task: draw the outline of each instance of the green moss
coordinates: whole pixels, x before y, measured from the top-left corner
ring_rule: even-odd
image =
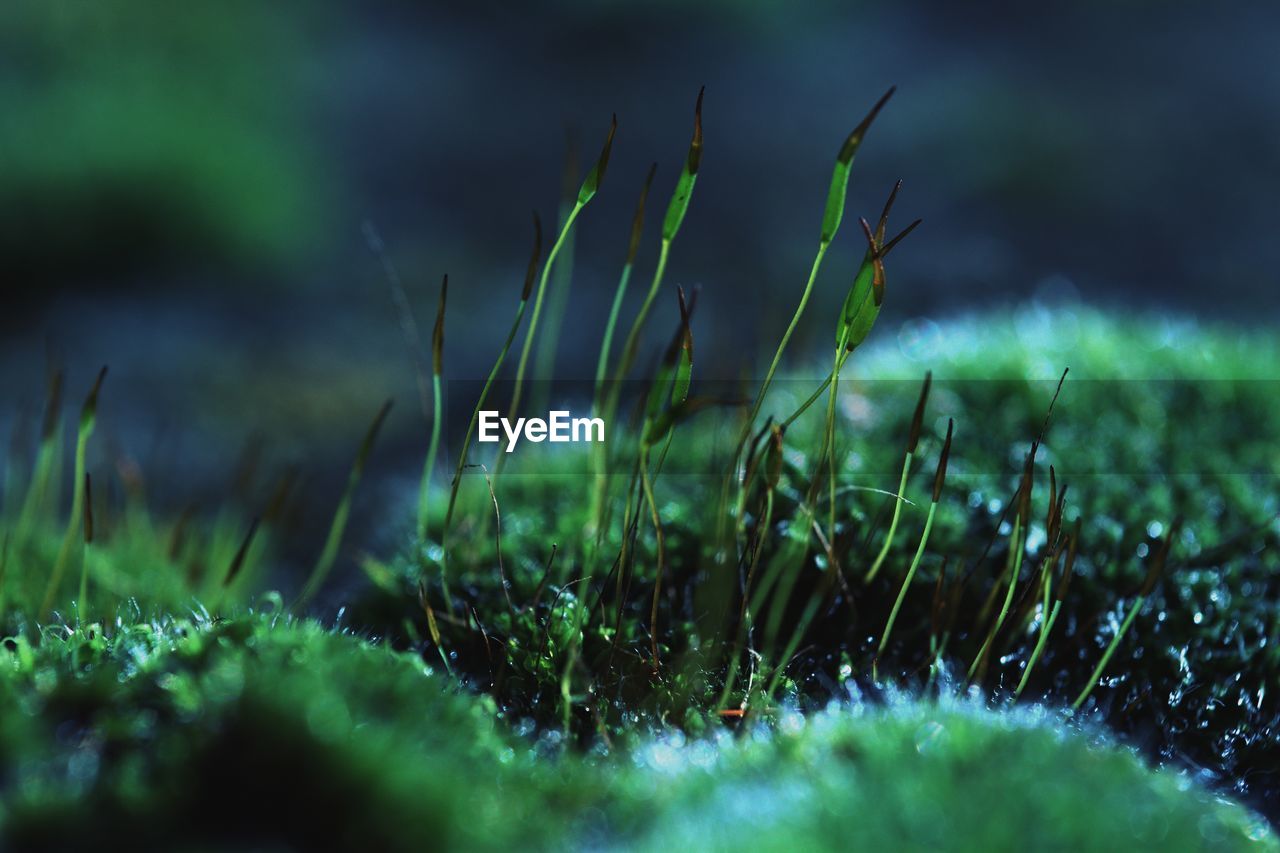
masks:
[[[1081,523],[1079,552],[1064,609],[1028,681],[1023,700],[1066,706],[1081,693],[1144,579],[1152,554],[1176,517],[1184,518],[1164,579],[1148,597],[1084,708],[1161,759],[1208,768],[1218,782],[1271,808],[1276,796],[1264,771],[1275,762],[1275,716],[1266,698],[1277,690],[1275,644],[1280,617],[1270,591],[1280,563],[1274,424],[1280,416],[1280,399],[1270,378],[1276,346],[1272,338],[1157,318],[1123,320],[1081,308],[978,316],[929,329],[918,322],[854,355],[838,412],[839,489],[834,553],[845,581],[832,581],[831,562],[817,545],[795,565],[790,595],[765,599],[778,609],[773,641],[763,620],[740,666],[761,684],[780,672],[779,695],[821,705],[848,680],[873,693],[893,685],[943,694],[963,689],[994,617],[985,602],[1005,592],[996,582],[1011,550],[1009,507],[1031,442],[1040,432],[1062,368],[1071,367],[1037,457],[1026,554],[1007,618],[974,676],[983,696],[1005,703],[1021,679],[1044,619],[1033,584],[1052,549],[1045,535],[1049,465],[1068,490],[1064,520]],[[650,607],[656,551],[652,525],[642,524],[634,542],[635,564],[619,600],[616,568],[624,475],[613,479],[614,527],[592,583],[581,582],[588,563],[586,454],[573,451],[515,454],[496,490],[502,513],[502,557],[513,611],[496,572],[494,507],[481,477],[467,478],[450,567],[462,577],[453,618],[432,592],[443,648],[473,683],[513,710],[590,740],[627,731],[637,717],[699,731],[712,724],[727,662],[726,635],[708,615],[718,583],[736,613],[736,589],[744,567],[718,562],[716,541],[726,437],[734,434],[733,416],[711,411],[678,429],[656,489],[665,535],[667,570],[657,618],[661,666],[655,674],[650,649]],[[814,410],[786,432],[783,472],[768,530],[759,530],[763,500],[758,492],[748,501],[747,529],[763,538],[762,566],[779,553],[801,517],[821,438],[822,414]],[[375,566],[381,587],[352,610],[356,620],[415,643],[431,636],[416,594],[419,580],[433,585],[435,543],[428,542],[394,566]],[[883,539],[920,377],[926,365],[936,371],[924,438],[907,491],[901,529],[874,584],[861,582]],[[942,431],[952,417],[957,427],[948,481],[921,569],[909,587],[892,636],[873,678],[875,648],[920,537]],[[763,411],[789,412],[819,381],[778,381]],[[951,565],[943,589],[956,597],[940,627],[932,616],[942,560]],[[790,658],[782,654],[790,632],[814,600],[820,605]]]
[[[164,621],[117,628],[114,632],[50,630],[37,646],[11,639],[0,652],[0,751],[4,752],[0,844],[15,849],[81,848],[105,837],[126,839],[137,848],[354,845],[365,849],[631,847],[896,849],[918,847],[985,850],[1053,846],[1081,849],[1138,843],[1176,849],[1275,849],[1267,826],[1238,806],[1217,801],[1184,775],[1148,772],[1135,757],[1029,713],[994,714],[969,705],[898,702],[878,709],[836,706],[805,719],[792,711],[744,738],[632,734],[610,755],[580,756],[558,750],[555,737],[531,741],[512,732],[491,701],[462,694],[418,659],[309,623],[264,615],[219,622]]]

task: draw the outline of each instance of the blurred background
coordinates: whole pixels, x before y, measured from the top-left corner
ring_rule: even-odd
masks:
[[[557,372],[589,376],[626,244],[630,215],[650,161],[658,163],[648,234],[632,293],[642,292],[654,259],[657,223],[686,152],[696,91],[706,85],[704,162],[690,213],[674,251],[668,282],[703,288],[697,328],[701,375],[727,378],[760,368],[794,308],[810,264],[834,154],[853,125],[890,84],[899,90],[872,130],[854,168],[849,213],[874,218],[895,178],[904,179],[895,221],[926,220],[895,255],[880,334],[889,339],[923,319],[1009,305],[1082,301],[1129,312],[1164,312],[1249,325],[1272,322],[1280,303],[1275,274],[1280,265],[1280,64],[1274,60],[1280,13],[1272,3],[1086,2],[1045,6],[829,2],[550,2],[506,8],[384,0],[363,3],[8,0],[0,9],[0,359],[0,424],[19,435],[40,409],[48,363],[67,367],[69,397],[77,403],[100,363],[111,364],[102,418],[108,445],[190,488],[224,482],[235,450],[259,433],[269,447],[338,484],[366,422],[385,396],[399,400],[380,459],[389,493],[412,483],[425,441],[412,368],[382,266],[363,236],[366,221],[380,232],[425,333],[429,333],[441,274],[451,274],[446,364],[453,377],[483,376],[511,319],[530,245],[530,211],[553,223],[568,160],[577,178],[595,157],[612,112],[620,119],[615,153],[602,192],[581,220]],[[793,351],[823,354],[863,244],[847,219]],[[675,322],[674,299],[661,299],[651,329],[655,341]]]

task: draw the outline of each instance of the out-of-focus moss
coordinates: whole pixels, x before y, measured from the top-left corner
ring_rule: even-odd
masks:
[[[285,7],[242,2],[181,6],[148,0],[107,4],[16,1],[0,10],[1,97],[6,105],[0,131],[0,248],[9,270],[20,270],[28,280],[74,275],[101,277],[183,261],[188,269],[219,263],[273,265],[301,257],[317,227],[322,191],[314,175],[322,171],[298,94],[306,34],[324,19],[308,11],[305,27]]]

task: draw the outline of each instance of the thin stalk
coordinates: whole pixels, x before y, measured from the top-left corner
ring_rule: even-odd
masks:
[[[620,383],[632,366],[638,353],[639,338],[663,279],[668,262],[671,246],[686,216],[698,175],[704,143],[701,115],[704,89],[699,92],[695,107],[694,131],[686,159],[664,217],[657,265],[647,293],[629,331],[618,368],[615,372],[615,380]],[[616,409],[619,388],[615,385],[609,404],[605,409],[607,419],[611,419]]]
[[[1002,625],[1009,611],[1020,574],[1025,546],[1025,536],[1021,532],[1022,517],[1020,513],[1015,519],[1015,526],[1013,532],[1013,541],[1015,545],[1015,552],[1005,576],[1008,577],[1008,586],[1002,606],[978,653],[967,672],[967,678],[972,679],[985,658],[996,634]]]
[[[937,508],[945,481],[953,435],[954,421],[949,419],[947,433],[940,454],[934,481],[930,505],[919,544],[892,609],[872,664],[874,679],[878,678],[878,661],[885,649],[898,614],[905,599],[906,593],[923,557],[931,531]]]
[[[890,551],[900,517],[907,479],[923,426],[923,418],[931,385],[931,372],[927,372],[922,387],[919,399],[912,419],[904,461],[890,526],[884,543],[864,580],[868,584],[873,580]]]
[[[1139,594],[1130,608],[1121,626],[1106,649],[1102,657],[1092,673],[1086,686],[1071,706],[1073,711],[1079,709],[1087,699],[1113,655],[1121,640],[1128,630],[1145,602],[1145,596]]]
[[[524,376],[537,329],[549,276],[557,256],[562,249],[576,219],[585,206],[584,202],[576,201],[565,220],[564,224],[546,259],[534,300],[530,325],[527,330],[516,372],[512,401],[510,408],[510,417],[517,417],[522,396]]]
[[[48,619],[78,531],[83,519],[85,490],[87,445],[95,427],[97,397],[106,373],[105,366],[99,373],[82,410],[77,436],[75,452],[72,506],[68,523],[61,546],[56,558],[39,612],[41,621]]]
[[[731,656],[724,686],[716,710],[722,710],[727,706],[729,698],[735,685],[740,659],[749,629],[750,613],[748,609],[748,600],[751,589],[751,585],[756,573],[760,556],[764,549],[764,539],[771,526],[774,506],[774,489],[769,489],[766,493],[766,504],[757,541],[743,586],[743,598],[739,624],[739,635]]]
[[[599,415],[614,335],[627,288],[632,274],[643,231],[646,200],[657,166],[654,162],[647,175],[634,214],[625,262],[618,282],[603,336],[596,370],[592,406],[592,417]],[[602,442],[592,446],[592,453],[595,476],[592,503],[592,522],[594,526],[594,547],[598,551],[603,536],[605,493],[607,486],[608,450]]]
[[[1172,544],[1181,526],[1181,519],[1177,519],[1171,525],[1167,535],[1154,558],[1141,587],[1120,628],[1107,648],[1085,687],[1072,705],[1072,710],[1079,710],[1094,688],[1122,639],[1129,629],[1164,570]]]
[[[822,223],[819,245],[797,308],[776,350],[740,436],[732,467],[736,469],[743,447],[751,434],[752,426],[778,368],[783,354],[806,308],[824,258],[842,222],[852,164],[866,132],[882,108],[895,91],[891,87],[872,108],[846,139],[838,153],[829,187]]]
[[[84,486],[85,496],[82,525],[83,537],[82,567],[77,604],[77,608],[80,620],[84,623],[88,621],[88,613],[87,592],[90,554],[94,537],[94,522],[92,506],[91,476],[86,470],[84,477],[85,482]]]
[[[15,531],[18,541],[26,541],[36,518],[46,509],[51,485],[56,489],[58,479],[54,473],[59,467],[62,432],[61,417],[63,375],[60,369],[51,375],[47,396],[39,447],[37,451],[31,479],[19,515]]]
[[[1035,647],[1015,692],[1015,699],[1020,697],[1026,686],[1033,668],[1038,661],[1042,654],[1049,635],[1059,614],[1062,602],[1056,600],[1049,610]]]
[[[392,406],[392,400],[387,400],[381,407],[370,426],[361,444],[333,518],[321,553],[313,567],[294,608],[301,608],[311,601],[324,582],[335,561],[344,535],[356,489],[362,477],[364,469],[378,433]]]
[[[533,218],[535,237],[533,249],[527,268],[521,296],[513,321],[503,345],[489,373],[472,413],[452,479],[441,536],[442,562],[441,579],[443,595],[447,609],[452,613],[453,605],[448,579],[449,538],[463,471],[465,467],[470,444],[478,423],[479,413],[483,408],[521,325],[529,301],[538,267],[541,252],[542,234],[540,219],[535,211]]]
[[[873,663],[873,679],[878,677],[876,670],[879,660],[885,649],[908,589],[923,557],[931,531],[937,507],[937,501],[930,503],[925,524],[919,544],[891,611],[890,615],[878,646],[875,659]]]
[[[883,564],[891,548],[900,519],[906,484],[913,459],[913,455],[909,450],[905,455],[898,490],[894,502],[894,509],[885,541],[863,581],[866,583],[871,583]]]
[[[594,198],[605,175],[617,126],[616,115],[612,122],[599,158],[584,180],[545,262],[534,300],[534,307],[518,364],[510,412],[511,417],[517,417],[522,396],[524,377],[540,318],[549,278],[557,257],[565,245],[577,217],[589,202]],[[495,466],[495,477],[501,468],[504,456],[500,455]]]
[[[655,572],[655,580],[650,612],[650,624],[651,646],[654,669],[659,666],[657,622],[660,597],[665,564],[665,540],[654,494],[653,486],[648,468],[648,450],[642,452],[641,463],[641,483],[655,529],[657,544],[657,564]]]
[[[442,428],[442,387],[444,324],[447,298],[448,278],[446,274],[442,283],[432,342],[433,361],[432,368],[432,421],[430,442],[422,476],[419,501],[418,530],[419,540],[425,542],[428,532],[430,487],[435,469]]]

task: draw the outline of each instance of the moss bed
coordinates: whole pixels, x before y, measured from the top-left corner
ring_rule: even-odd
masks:
[[[740,656],[744,680],[776,681],[776,690],[721,697],[733,634],[703,618],[717,565],[718,477],[685,474],[656,481],[668,560],[656,623],[659,666],[652,662],[653,529],[637,535],[637,568],[624,597],[608,573],[583,582],[585,493],[572,453],[544,460],[537,476],[515,463],[490,498],[483,477],[465,477],[451,558],[452,608],[444,597],[438,540],[407,540],[400,555],[363,561],[370,583],[337,585],[313,610],[344,606],[340,631],[291,613],[268,588],[269,549],[259,541],[240,574],[241,526],[223,520],[174,547],[176,520],[161,514],[125,523],[90,553],[92,610],[77,618],[75,574],[59,586],[52,616],[39,618],[39,600],[67,520],[59,509],[4,546],[4,641],[0,662],[0,847],[25,850],[88,847],[110,837],[141,849],[351,846],[366,849],[616,847],[949,849],[1277,847],[1270,823],[1280,812],[1277,743],[1277,473],[1275,343],[1270,337],[1155,320],[1118,320],[1084,309],[1031,309],[931,326],[916,322],[855,356],[841,384],[837,553],[843,586],[817,548],[798,563],[779,616],[786,629],[811,616],[793,655],[761,643]],[[1071,368],[1035,461],[1035,516],[1048,514],[1047,465],[1069,489],[1064,518],[1081,530],[1070,596],[1020,699],[1013,695],[1043,623],[1032,594],[1020,592],[983,668],[967,677],[987,634],[981,613],[1012,547],[1006,514],[1063,367]],[[766,527],[754,497],[746,503],[747,528],[761,531],[765,559],[783,549],[812,479],[822,415],[817,411],[788,430],[774,509]],[[935,386],[901,529],[875,582],[861,579],[880,543],[919,379],[930,368]],[[913,555],[947,418],[957,426],[945,501],[884,652],[875,651]],[[1078,713],[1065,710],[1086,687],[1176,518],[1181,520],[1166,566]],[[725,424],[713,414],[675,430],[669,465],[677,473],[723,448]],[[785,412],[814,382],[783,382],[765,408]],[[954,590],[948,645],[940,651],[936,589]],[[1050,552],[1042,522],[1030,526],[1025,560],[1033,568]],[[205,570],[232,562],[234,583]]]

